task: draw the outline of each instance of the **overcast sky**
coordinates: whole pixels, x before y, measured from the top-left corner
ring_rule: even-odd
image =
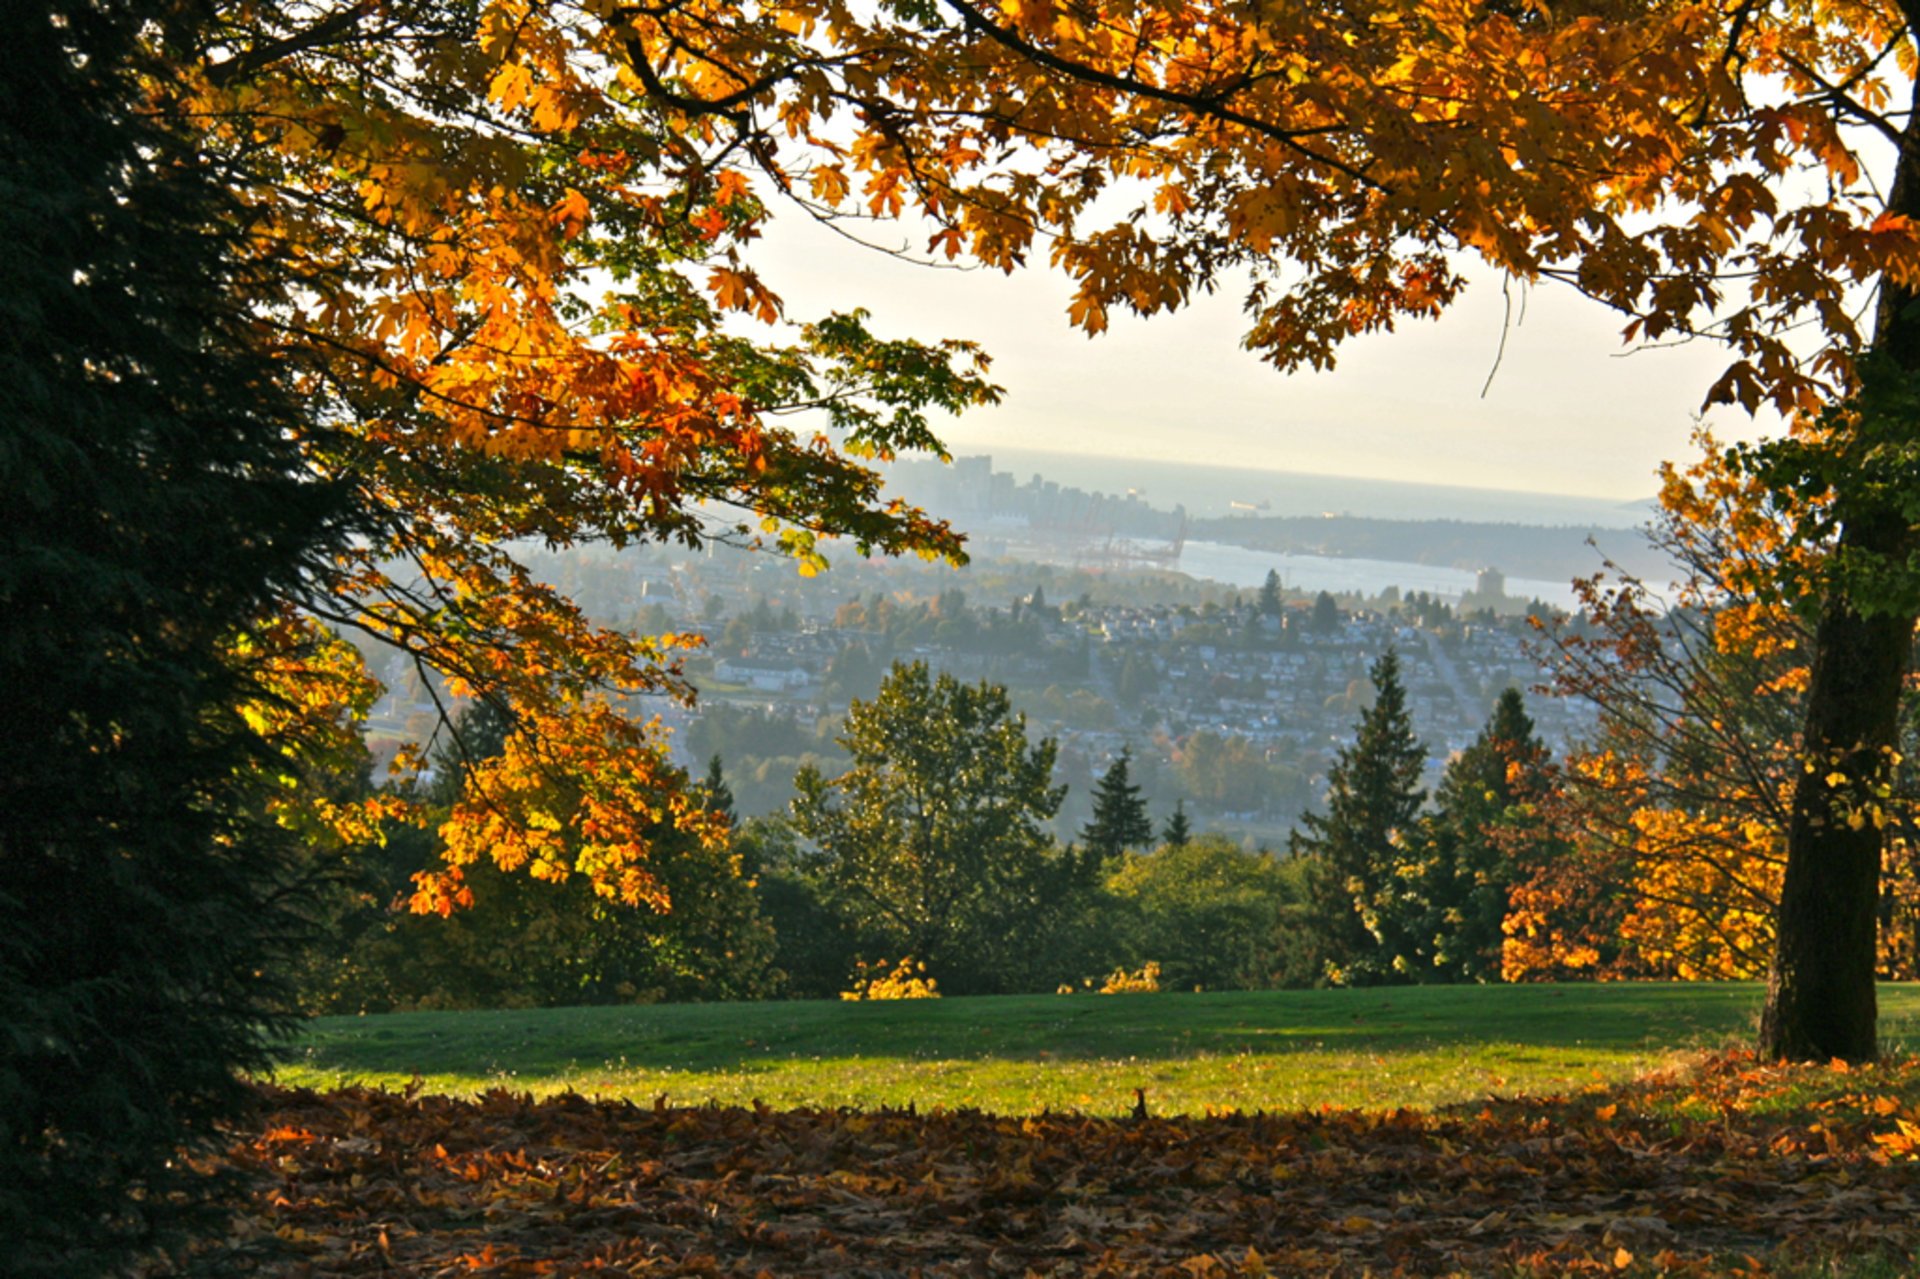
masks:
[[[1281,374],[1238,347],[1244,325],[1236,296],[1207,297],[1184,313],[1141,320],[1115,311],[1109,332],[1092,340],[1067,325],[1065,278],[1040,268],[1008,275],[919,268],[858,247],[785,208],[752,256],[796,319],[864,305],[886,335],[971,338],[988,347],[1006,402],[947,425],[942,437],[959,453],[1012,447],[1244,465],[1254,468],[1629,499],[1651,495],[1659,462],[1688,456],[1692,417],[1725,357],[1709,344],[1624,354],[1618,317],[1551,284],[1532,290],[1489,391],[1480,394],[1500,344],[1503,304],[1498,277],[1478,280],[1446,318],[1348,343],[1334,372]],[[1722,409],[1711,420],[1727,439],[1778,428]]]

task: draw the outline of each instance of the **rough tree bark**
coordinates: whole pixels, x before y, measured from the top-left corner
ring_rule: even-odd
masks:
[[[1802,746],[1806,764],[1792,796],[1786,869],[1777,916],[1777,941],[1760,1032],[1760,1052],[1769,1059],[1870,1061],[1877,1053],[1875,974],[1878,894],[1883,835],[1874,820],[1847,820],[1850,813],[1870,814],[1880,802],[1872,791],[1888,777],[1917,615],[1904,601],[1891,610],[1866,610],[1838,589],[1823,602],[1814,642]],[[1839,553],[1899,562],[1920,547],[1913,525],[1870,486],[1868,492],[1841,495]],[[1920,295],[1886,280],[1878,304],[1872,350],[1908,374],[1920,372]],[[1888,201],[1889,212],[1920,218],[1920,110],[1909,115]]]
[[[1898,702],[1915,622],[1911,615],[1861,615],[1843,598],[1827,602],[1817,629],[1803,746],[1811,768],[1801,774],[1793,796],[1786,868],[1777,917],[1777,941],[1761,1028],[1761,1052],[1771,1058],[1807,1060],[1869,1060],[1875,1055],[1877,1010],[1874,977],[1882,831],[1872,820],[1849,824],[1847,811],[1876,804],[1867,789],[1885,774],[1889,763],[1883,749],[1894,742]],[[1843,539],[1858,549],[1879,549],[1906,537],[1907,529],[1885,520],[1850,523]]]

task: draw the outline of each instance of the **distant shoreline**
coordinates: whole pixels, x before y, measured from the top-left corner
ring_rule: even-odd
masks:
[[[1039,449],[970,447],[954,446],[954,456],[992,456],[995,468],[1023,478],[1035,472],[1062,484],[1118,495],[1136,489],[1144,500],[1160,511],[1183,505],[1194,518],[1213,518],[1239,514],[1286,516],[1339,515],[1398,520],[1453,520],[1546,527],[1593,526],[1627,529],[1645,523],[1654,510],[1652,497],[1636,501],[1278,471],[1244,466],[1064,453]]]

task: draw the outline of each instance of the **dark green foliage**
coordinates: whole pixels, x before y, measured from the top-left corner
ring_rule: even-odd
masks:
[[[1370,963],[1382,971],[1419,981],[1498,981],[1501,977],[1503,926],[1518,865],[1538,865],[1556,855],[1557,839],[1537,810],[1548,786],[1546,756],[1518,690],[1503,691],[1487,724],[1475,741],[1451,762],[1435,796],[1435,808],[1402,836],[1390,872],[1362,905],[1381,950]]]
[[[1316,634],[1327,635],[1335,634],[1340,630],[1342,618],[1336,601],[1330,593],[1323,591],[1316,596],[1308,628]]]
[[[1261,614],[1276,617],[1280,616],[1283,610],[1280,579],[1277,571],[1270,569],[1264,580],[1258,596],[1258,609]]]
[[[1395,652],[1390,648],[1370,669],[1376,699],[1359,721],[1354,742],[1340,750],[1330,771],[1325,815],[1306,813],[1292,845],[1296,854],[1310,857],[1310,896],[1330,972],[1341,980],[1358,983],[1405,979],[1392,960],[1412,949],[1401,932],[1407,912],[1396,899],[1407,890],[1396,869],[1409,856],[1409,842],[1419,837],[1418,818],[1425,797],[1419,783],[1426,752],[1414,734]]]
[[[1094,788],[1093,820],[1079,833],[1085,852],[1103,864],[1113,861],[1127,850],[1145,848],[1153,841],[1153,829],[1140,788],[1129,777],[1130,749],[1124,748]]]
[[[1184,811],[1184,799],[1178,799],[1162,831],[1161,840],[1163,844],[1176,847],[1186,844],[1192,836],[1191,825]]]
[[[1264,851],[1248,852],[1223,837],[1210,835],[1143,853],[1129,853],[1106,884],[1114,899],[1111,930],[1118,934],[1129,969],[1151,960],[1162,965],[1162,985],[1167,990],[1261,989],[1312,983],[1315,978],[1310,930],[1305,923],[1305,863],[1299,859],[1278,861]]]
[[[1445,980],[1498,981],[1501,973],[1502,926],[1518,861],[1530,864],[1545,855],[1540,844],[1553,838],[1533,808],[1543,797],[1546,754],[1517,689],[1503,691],[1488,722],[1474,742],[1451,762],[1435,796],[1436,811],[1428,819],[1419,889],[1425,909],[1424,925],[1418,932],[1426,966],[1433,975]]]
[[[236,707],[250,693],[250,672],[230,641],[298,587],[344,504],[342,493],[307,478],[290,437],[305,428],[267,361],[254,356],[237,293],[270,297],[273,281],[236,267],[235,217],[188,148],[154,121],[135,79],[136,38],[189,40],[183,14],[161,4],[56,3],[7,11],[8,71],[0,80],[0,258],[0,488],[7,496],[0,534],[0,1042],[0,1267],[10,1274],[77,1276],[120,1270],[134,1253],[175,1244],[208,1221],[210,1187],[176,1151],[207,1139],[247,1098],[236,1072],[262,1066],[286,1020],[268,962],[293,925],[284,906],[291,857],[259,811],[260,745]]]
[[[896,667],[873,701],[853,704],[840,739],[853,764],[832,782],[810,767],[797,778],[792,824],[813,847],[801,864],[808,881],[875,957],[910,955],[928,965],[943,989],[954,993],[1034,988],[1047,948],[1045,941],[1092,879],[1092,860],[1055,851],[1044,829],[1065,795],[1051,782],[1056,750],[1051,739],[1029,744],[1023,717],[1013,713],[1004,688],[984,683],[968,686],[917,663]]]
[[[1115,685],[1116,698],[1123,707],[1139,710],[1149,698],[1159,691],[1160,679],[1149,658],[1130,647],[1122,661]]]
[[[792,827],[782,818],[754,818],[745,823],[736,836],[736,846],[753,880],[760,911],[776,937],[773,963],[782,980],[782,993],[798,999],[834,999],[845,989],[861,945],[847,920],[827,902],[820,884],[810,877]]]
[[[716,753],[710,756],[707,774],[702,785],[708,810],[722,814],[731,822],[735,816],[734,795],[725,777],[722,757]]]

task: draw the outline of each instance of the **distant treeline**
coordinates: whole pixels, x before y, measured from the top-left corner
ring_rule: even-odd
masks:
[[[1564,580],[1590,575],[1601,568],[1602,553],[1629,571],[1652,581],[1664,581],[1672,570],[1639,530],[1596,526],[1546,526],[1448,520],[1393,520],[1342,515],[1237,517],[1196,520],[1190,528],[1191,538],[1275,552],[1389,560],[1474,570],[1491,566],[1512,577]]]

